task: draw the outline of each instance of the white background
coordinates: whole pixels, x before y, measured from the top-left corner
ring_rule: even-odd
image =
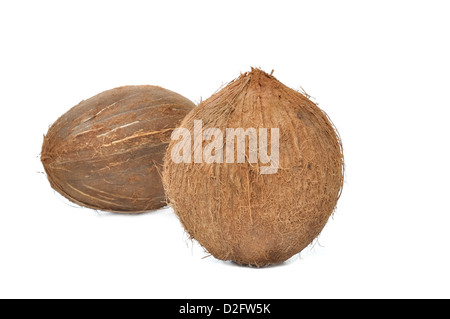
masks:
[[[450,95],[450,5],[448,1],[126,1],[2,1],[0,5],[1,186],[0,199],[0,298],[382,298],[448,298],[450,281],[449,135]],[[339,130],[343,141],[346,163],[346,183],[336,211],[315,244],[280,266],[258,269],[245,268],[208,257],[198,245],[189,241],[172,210],[166,209],[138,216],[123,216],[78,208],[64,200],[49,187],[39,157],[43,135],[57,118],[79,102],[107,89],[130,84],[159,85],[179,93],[196,102],[206,99],[222,85],[249,70],[251,66],[261,67],[294,89],[304,88],[329,115]]]

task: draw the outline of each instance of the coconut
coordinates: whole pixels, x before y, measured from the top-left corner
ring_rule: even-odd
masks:
[[[174,135],[166,154],[163,177],[167,197],[187,233],[215,257],[222,260],[230,260],[239,264],[262,266],[281,263],[304,249],[318,236],[333,212],[341,193],[343,184],[344,164],[341,140],[336,129],[326,114],[306,96],[284,85],[274,77],[253,67],[251,72],[245,73],[191,111],[181,123],[182,131]],[[239,136],[246,138],[245,154],[238,154],[239,149],[238,142]],[[241,134],[228,136],[231,127],[236,132],[241,128]],[[257,148],[252,133],[257,135]],[[199,134],[200,123],[203,135]],[[255,162],[255,153],[260,157]]]
[[[95,209],[123,213],[144,212],[166,206],[164,191],[160,174],[162,169],[163,159],[173,129],[178,126],[183,118],[195,105],[183,96],[160,87],[149,86],[125,86],[106,91],[83,101],[59,118],[50,128],[44,139],[42,148],[41,159],[51,186],[62,195],[76,204]]]

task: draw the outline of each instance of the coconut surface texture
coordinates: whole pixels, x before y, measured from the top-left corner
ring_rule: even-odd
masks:
[[[261,174],[260,168],[267,165],[260,162],[253,164],[247,160],[243,163],[209,163],[175,163],[171,157],[172,150],[185,140],[172,140],[166,153],[163,180],[169,202],[189,235],[196,240],[211,254],[220,260],[230,260],[239,264],[261,266],[280,263],[301,251],[317,237],[333,212],[341,193],[343,184],[344,166],[343,152],[340,137],[326,114],[304,95],[284,85],[272,76],[258,69],[252,69],[250,73],[245,73],[191,111],[181,123],[181,127],[188,129],[193,136],[194,120],[202,120],[203,132],[209,128],[219,128],[225,136],[226,128],[269,128],[279,128],[279,168],[275,174]],[[193,160],[195,150],[194,139],[190,140],[192,156]],[[226,142],[224,137],[220,144],[225,157]],[[212,141],[207,139],[202,145],[203,149]],[[246,155],[248,160],[249,149],[247,140]],[[221,151],[217,147],[214,152]],[[269,139],[269,154],[271,148]]]
[[[144,85],[142,86],[125,86],[106,91],[83,101],[59,118],[50,128],[44,139],[41,155],[41,159],[51,186],[62,195],[77,204],[94,209],[123,213],[137,213],[157,209],[166,205],[161,175],[164,154],[169,143],[172,130],[178,126],[187,113],[193,109],[195,105],[183,96],[160,87]]]

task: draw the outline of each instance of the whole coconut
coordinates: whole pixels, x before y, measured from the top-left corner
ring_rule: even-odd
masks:
[[[106,91],[82,102],[60,117],[50,128],[44,139],[41,157],[49,182],[54,189],[74,203],[94,209],[124,213],[138,213],[156,209],[166,205],[164,191],[160,174],[162,169],[163,159],[173,129],[177,127],[185,116],[195,105],[190,101],[177,93],[155,86],[143,85],[145,86],[125,86]]]
[[[335,208],[343,186],[344,161],[341,142],[338,134],[327,115],[305,96],[287,87],[270,75],[258,69],[252,69],[209,98],[188,114],[180,125],[193,134],[195,126],[201,121],[203,132],[218,127],[225,137],[220,141],[220,134],[203,135],[203,142],[197,144],[195,138],[179,140],[180,134],[170,144],[166,154],[163,179],[167,196],[186,231],[211,254],[220,260],[231,260],[240,264],[261,266],[280,263],[303,250],[318,236]],[[268,138],[268,153],[279,151],[279,161],[272,173],[263,171],[269,164],[260,157],[257,163],[251,163],[249,159],[255,154],[255,149],[251,149],[249,136],[246,144],[245,161],[230,162],[226,157],[228,151],[225,136],[228,128],[258,129],[267,127],[269,135],[275,136],[276,131],[271,128],[278,128],[278,141]],[[173,159],[174,155],[187,150],[191,151],[183,161]],[[215,140],[216,146],[212,152],[210,145],[206,153],[210,140]],[[215,161],[205,160],[207,154],[215,156]],[[237,137],[233,142],[237,157]],[[203,150],[203,161],[197,160]],[[276,143],[279,149],[270,145]],[[261,151],[260,143],[256,151]]]

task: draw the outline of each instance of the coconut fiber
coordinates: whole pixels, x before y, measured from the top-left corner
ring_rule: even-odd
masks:
[[[190,101],[177,93],[155,86],[126,86],[103,92],[78,104],[57,120],[50,128],[44,140],[41,157],[49,182],[54,189],[74,203],[87,207],[101,210],[125,213],[143,212],[159,208],[166,204],[160,173],[162,167],[163,159],[172,131],[195,105]]]
[[[220,260],[230,260],[240,264],[262,266],[280,263],[303,250],[318,236],[333,212],[341,193],[343,182],[344,164],[341,139],[327,115],[306,96],[284,85],[274,77],[258,69],[253,69],[235,80],[191,111],[181,123],[181,127],[193,132],[194,120],[202,120],[203,129],[218,128],[225,134],[226,128],[279,128],[279,168],[275,174],[261,174],[261,163],[216,163],[184,163],[175,163],[171,158],[171,151],[180,141],[172,140],[166,154],[163,180],[168,199],[188,234],[197,241],[211,254]],[[192,155],[194,159],[194,142],[190,140]],[[209,141],[203,141],[203,150]],[[222,147],[226,147],[224,137]]]

